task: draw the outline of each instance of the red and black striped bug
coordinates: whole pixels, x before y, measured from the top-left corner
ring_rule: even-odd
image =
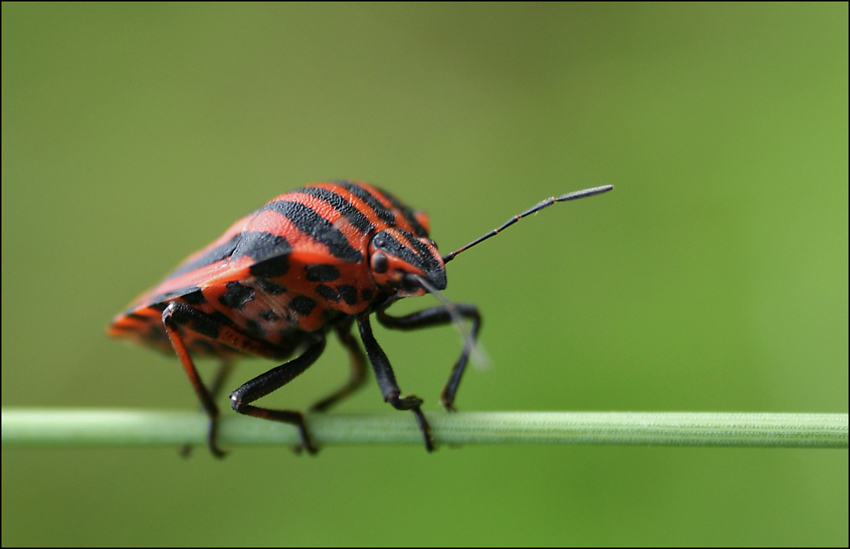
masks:
[[[426,450],[435,449],[428,423],[421,409],[422,400],[413,394],[402,396],[389,360],[373,336],[370,320],[371,313],[387,328],[405,330],[447,324],[460,317],[472,323],[464,347],[441,394],[441,404],[451,412],[456,392],[481,324],[479,310],[472,304],[446,304],[399,317],[388,315],[387,308],[399,299],[442,291],[447,285],[445,264],[460,253],[497,234],[520,219],[553,204],[610,191],[612,186],[598,187],[546,199],[460,249],[442,257],[430,236],[427,215],[412,209],[386,191],[359,181],[315,183],[282,195],[235,223],[219,239],[186,259],[156,287],[142,295],[112,321],[108,334],[176,353],[209,419],[207,443],[214,456],[224,455],[217,445],[218,408],[214,399],[230,369],[230,359],[242,355],[255,355],[278,361],[294,358],[243,384],[229,395],[232,408],[242,414],[293,424],[299,428],[302,448],[313,454],[316,450],[301,412],[257,407],[253,403],[291,381],[316,361],[324,349],[328,332],[333,330],[350,355],[351,375],[345,386],[311,406],[310,411],[325,411],[360,386],[365,377],[366,358],[350,330],[355,322],[385,401],[397,409],[412,411],[423,434]],[[190,356],[218,356],[223,365],[209,388],[201,379]]]

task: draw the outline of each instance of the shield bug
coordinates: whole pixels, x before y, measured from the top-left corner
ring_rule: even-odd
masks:
[[[107,333],[176,354],[209,419],[207,443],[214,456],[224,455],[217,445],[218,408],[214,399],[230,369],[231,359],[248,354],[286,362],[248,381],[230,393],[230,403],[235,412],[296,425],[299,430],[302,448],[313,454],[316,450],[302,412],[254,406],[256,400],[282,387],[311,366],[323,352],[329,332],[334,331],[350,357],[351,373],[347,384],[312,406],[311,411],[325,411],[358,388],[364,380],[367,356],[385,401],[397,409],[412,411],[423,434],[426,450],[435,449],[428,423],[421,409],[422,399],[412,394],[402,396],[389,360],[373,336],[370,315],[389,329],[410,330],[445,324],[461,319],[471,323],[464,347],[441,394],[441,403],[450,412],[482,319],[475,305],[450,303],[444,300],[441,305],[403,316],[392,316],[386,311],[396,300],[445,290],[447,283],[445,263],[520,220],[553,204],[607,192],[611,186],[593,188],[546,199],[470,243],[444,256],[429,237],[428,217],[408,207],[390,193],[358,180],[311,184],[282,195],[233,224],[219,239],[186,259],[158,285],[138,298],[112,322]],[[201,380],[191,356],[215,356],[223,362],[218,374],[209,387]],[[366,353],[351,332],[355,324]]]

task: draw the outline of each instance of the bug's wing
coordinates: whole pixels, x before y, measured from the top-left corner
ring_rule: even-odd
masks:
[[[167,301],[176,297],[184,296],[207,284],[214,282],[225,282],[239,279],[245,276],[251,260],[247,256],[240,261],[231,261],[231,257],[243,239],[244,229],[256,213],[252,213],[236,222],[218,239],[206,247],[191,255],[182,262],[159,284],[134,300],[129,307],[130,311]]]

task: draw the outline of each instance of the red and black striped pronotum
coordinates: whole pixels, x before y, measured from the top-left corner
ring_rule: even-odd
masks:
[[[188,258],[154,288],[136,299],[111,325],[107,333],[177,354],[210,420],[206,441],[214,455],[223,456],[216,439],[218,412],[214,397],[230,369],[230,359],[240,355],[255,355],[278,361],[289,360],[240,386],[230,394],[231,407],[239,413],[294,424],[299,428],[302,448],[312,453],[316,450],[301,412],[254,407],[253,402],[285,385],[308,368],[322,354],[328,332],[333,330],[350,355],[351,375],[345,386],[310,407],[313,412],[327,409],[361,385],[364,379],[366,359],[350,329],[355,322],[385,401],[397,409],[414,412],[428,450],[435,448],[427,421],[420,407],[423,401],[414,395],[402,396],[389,360],[371,333],[370,314],[388,328],[406,330],[446,324],[459,317],[472,323],[467,340],[440,398],[446,410],[450,410],[481,321],[478,309],[472,304],[446,304],[401,317],[390,316],[385,310],[398,299],[443,290],[447,283],[445,262],[526,216],[555,203],[606,192],[611,186],[594,188],[547,199],[458,250],[442,257],[430,237],[427,215],[411,209],[386,191],[359,181],[314,183],[280,196],[232,225],[218,240]],[[210,388],[202,382],[191,355],[220,357],[223,366]]]

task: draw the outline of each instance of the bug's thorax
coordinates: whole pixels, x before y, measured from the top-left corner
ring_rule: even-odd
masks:
[[[426,237],[418,237],[406,231],[396,228],[388,228],[374,234],[369,243],[368,252],[370,271],[376,285],[384,291],[390,291],[398,297],[419,296],[427,292],[417,281],[417,277],[422,277],[438,290],[445,289],[447,284],[445,265],[434,241]]]

